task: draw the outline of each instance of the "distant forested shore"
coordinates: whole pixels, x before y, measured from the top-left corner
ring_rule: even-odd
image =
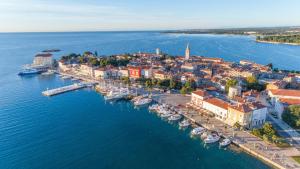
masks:
[[[261,36],[257,36],[256,39],[257,42],[270,43],[279,43],[293,45],[300,45],[300,34],[293,34],[291,35],[273,35]]]

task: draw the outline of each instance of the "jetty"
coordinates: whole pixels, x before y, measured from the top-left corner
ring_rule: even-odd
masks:
[[[93,83],[76,83],[71,85],[70,85],[57,88],[49,90],[44,91],[41,93],[45,96],[52,96],[60,94],[71,91],[84,88],[87,87],[91,87],[95,84]]]

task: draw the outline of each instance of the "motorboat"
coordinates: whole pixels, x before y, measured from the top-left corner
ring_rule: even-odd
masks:
[[[225,147],[231,144],[231,140],[227,138],[223,140],[219,143],[220,147]]]
[[[160,117],[164,118],[168,118],[172,116],[173,115],[175,114],[168,112],[166,112],[160,115]]]
[[[189,121],[188,120],[184,120],[180,122],[179,125],[179,126],[183,128],[188,127],[191,125]]]
[[[37,69],[31,68],[24,68],[23,70],[18,73],[18,75],[23,76],[24,75],[28,75],[39,74],[42,72]]]
[[[117,100],[125,98],[127,95],[128,97],[128,93],[125,91],[119,90],[121,91],[110,91],[107,96],[104,97],[105,100],[112,100],[110,101],[114,100]]]
[[[214,143],[220,140],[220,136],[218,134],[214,133],[209,135],[208,134],[207,138],[204,139],[204,142],[207,144]]]
[[[177,114],[171,116],[167,119],[170,121],[177,121],[181,119],[183,117],[181,115]]]
[[[144,98],[140,99],[134,102],[134,105],[137,106],[141,106],[149,104],[153,101],[152,100],[151,98]]]
[[[154,104],[154,105],[149,106],[148,110],[149,108],[149,111],[156,111],[159,107],[159,105],[158,104]]]
[[[194,128],[191,132],[192,135],[200,135],[204,133],[205,132],[205,128],[201,127],[196,127],[198,128]]]

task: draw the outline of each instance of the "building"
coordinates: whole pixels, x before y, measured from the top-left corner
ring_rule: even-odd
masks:
[[[195,65],[191,63],[183,63],[185,64],[181,65],[181,70],[184,71],[190,72],[194,72],[195,68],[196,70],[196,65]]]
[[[239,86],[235,86],[233,87],[229,87],[228,93],[228,97],[230,98],[234,98],[236,96],[241,96],[241,92],[242,88]]]
[[[142,68],[142,73],[141,71],[142,77],[147,78],[152,78],[152,68],[150,66],[146,66]]]
[[[155,72],[154,73],[154,78],[157,79],[161,80],[165,80],[169,78],[168,74],[162,71],[157,71]]]
[[[130,78],[137,79],[142,77],[141,72],[142,71],[141,67],[137,66],[138,67],[134,67],[130,66],[132,67],[128,67],[129,75]]]
[[[81,64],[79,70],[79,74],[83,75],[84,76],[95,77],[94,74],[94,68],[92,66],[84,64]]]
[[[277,115],[280,120],[282,117],[283,112],[290,106],[293,105],[300,105],[300,99],[288,99],[283,98],[276,100],[274,107],[276,115]]]
[[[209,97],[209,94],[204,90],[198,90],[193,92],[192,92],[191,96],[191,100],[190,104],[192,104],[192,106],[202,108],[203,106],[203,100]]]
[[[189,60],[190,58],[190,51],[189,44],[187,44],[187,47],[185,51],[185,60]]]
[[[68,71],[72,70],[72,66],[70,64],[66,64],[62,61],[59,61],[58,63],[58,67],[60,71],[64,72],[68,72]]]
[[[120,68],[118,74],[118,76],[122,78],[123,77],[129,77],[129,72],[127,68]]]
[[[95,69],[94,72],[94,78],[99,79],[105,79],[109,78],[109,71],[108,71],[104,68],[97,68],[99,69]]]
[[[50,53],[40,53],[42,54],[38,54],[34,57],[33,64],[35,66],[51,67],[53,66],[53,61],[52,54]]]
[[[253,103],[245,103],[241,104],[231,105],[228,107],[228,117],[226,121],[226,123],[232,126],[233,126],[237,123],[246,128],[250,128],[249,129],[262,126],[265,122],[268,111],[266,107],[261,104],[257,102]]]
[[[158,56],[162,54],[161,50],[158,48],[156,50],[156,55],[158,55]]]
[[[229,103],[217,98],[208,98],[203,101],[203,108],[213,113],[217,119],[224,121],[228,118],[227,117]]]

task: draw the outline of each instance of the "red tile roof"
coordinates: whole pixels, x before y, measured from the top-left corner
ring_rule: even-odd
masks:
[[[218,107],[220,107],[224,109],[228,109],[229,103],[217,98],[208,98],[210,99],[206,99],[205,102],[207,102]]]
[[[283,96],[300,97],[300,90],[296,90],[282,89],[272,89],[268,90],[274,95]]]
[[[289,105],[300,105],[300,99],[286,99],[282,98],[278,100],[280,100],[280,102],[285,103]]]
[[[192,93],[202,97],[207,96],[208,96],[208,93],[204,90],[199,90],[192,92]]]

